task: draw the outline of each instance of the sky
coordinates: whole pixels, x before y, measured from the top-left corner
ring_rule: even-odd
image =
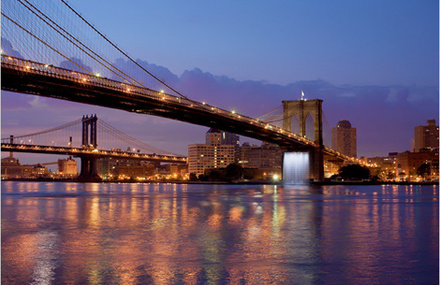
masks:
[[[260,80],[283,85],[297,81],[322,79],[335,84],[380,85],[405,84],[438,84],[438,0],[406,1],[383,1],[379,0],[365,1],[354,0],[340,1],[201,1],[90,1],[72,0],[68,2],[90,20],[112,40],[120,45],[131,55],[165,67],[178,76],[188,69],[198,68],[216,75],[224,75],[239,80]]]
[[[409,150],[415,126],[424,125],[429,118],[438,120],[439,106],[438,88],[439,82],[439,5],[438,0],[342,1],[184,1],[97,0],[91,1],[71,0],[67,2],[119,47],[158,76],[189,97],[226,109],[234,109],[246,115],[257,117],[281,105],[281,100],[298,100],[303,89],[308,99],[324,99],[323,108],[328,126],[323,127],[328,142],[330,129],[343,119],[349,120],[357,130],[358,156],[386,156],[388,152]],[[2,137],[23,134],[46,129],[80,118],[85,114],[94,113],[119,129],[143,141],[177,153],[187,154],[187,144],[203,143],[207,128],[166,119],[16,93],[2,92]],[[21,163],[37,158],[20,154]],[[243,138],[242,142],[251,140]]]

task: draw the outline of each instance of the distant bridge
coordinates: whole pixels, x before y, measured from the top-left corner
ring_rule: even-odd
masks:
[[[1,139],[1,151],[70,155],[81,158],[81,170],[80,177],[87,179],[97,177],[97,159],[106,157],[120,159],[140,160],[157,162],[178,163],[187,163],[187,157],[171,153],[139,141],[125,134],[103,121],[92,115],[91,117],[86,116],[81,119],[47,130],[25,135],[15,136],[11,135],[10,137]],[[98,137],[102,138],[100,142],[100,148],[98,148]],[[128,149],[124,152],[120,149]],[[141,152],[141,150],[149,152],[147,153]]]
[[[24,144],[15,144],[5,143],[1,142],[1,151],[18,152],[38,153],[47,154],[70,155],[80,157],[89,156],[99,158],[108,157],[120,159],[131,159],[157,162],[178,163],[187,163],[187,157],[183,156],[173,156],[169,155],[140,153],[123,151],[86,148],[77,148],[53,146],[28,145]],[[45,163],[41,164],[45,166]]]

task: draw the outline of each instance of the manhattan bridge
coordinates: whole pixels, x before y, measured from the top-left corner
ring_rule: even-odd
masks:
[[[39,1],[35,0],[3,0],[1,6],[1,62],[2,90],[52,98],[122,110],[140,114],[158,116],[222,130],[279,145],[285,153],[298,152],[307,153],[310,159],[310,177],[316,181],[322,181],[324,177],[324,164],[328,163],[341,164],[345,162],[363,163],[362,160],[344,155],[324,145],[322,133],[323,125],[322,99],[309,100],[283,101],[281,106],[258,118],[254,118],[190,99],[191,96],[184,95],[153,74],[118,47],[64,0]],[[2,138],[2,151],[15,151],[73,155],[81,158],[81,176],[94,175],[96,171],[96,159],[103,157],[115,157],[178,163],[186,163],[186,157],[170,153],[138,141],[91,115],[70,123],[37,133],[20,135],[15,134]],[[313,118],[313,140],[306,138],[306,120],[309,115]],[[137,150],[114,147],[116,141],[125,142],[125,146],[137,146]],[[299,124],[299,133],[293,133],[292,118],[296,118]],[[66,132],[73,128],[81,129],[70,136]],[[275,122],[282,122],[282,126],[277,126]]]

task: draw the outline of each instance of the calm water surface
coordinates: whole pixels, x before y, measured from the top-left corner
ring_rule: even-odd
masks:
[[[1,219],[1,275],[2,284],[439,284],[439,221],[438,186],[334,186],[212,185],[67,183],[25,182],[2,182]]]

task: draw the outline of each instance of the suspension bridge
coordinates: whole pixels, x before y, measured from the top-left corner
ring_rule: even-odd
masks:
[[[283,127],[277,126],[268,121],[248,116],[193,100],[173,88],[155,76],[123,51],[63,0],[56,1],[2,0],[2,46],[1,55],[2,90],[54,98],[117,109],[142,114],[153,115],[223,130],[279,145],[287,152],[308,152],[310,156],[311,179],[323,180],[324,174],[323,167],[325,158],[338,162],[347,161],[362,163],[358,159],[346,156],[324,145],[322,137],[322,100],[313,100],[283,101]],[[306,138],[305,120],[310,114],[314,120],[314,133],[313,140]],[[299,134],[293,133],[291,123],[292,117],[299,118]],[[91,150],[84,147],[76,151],[93,151],[101,153],[98,149]],[[54,152],[56,146],[50,146]],[[152,86],[160,87],[155,90]],[[28,148],[21,144],[23,149]]]
[[[97,115],[91,115],[57,127],[35,133],[17,136],[12,135],[1,139],[1,151],[40,153],[48,154],[69,155],[81,158],[81,170],[80,177],[86,178],[97,177],[96,160],[100,158],[109,157],[119,159],[142,160],[156,162],[179,163],[187,163],[187,157],[169,152],[155,147],[140,141],[118,130],[109,124],[102,120],[98,120]]]

